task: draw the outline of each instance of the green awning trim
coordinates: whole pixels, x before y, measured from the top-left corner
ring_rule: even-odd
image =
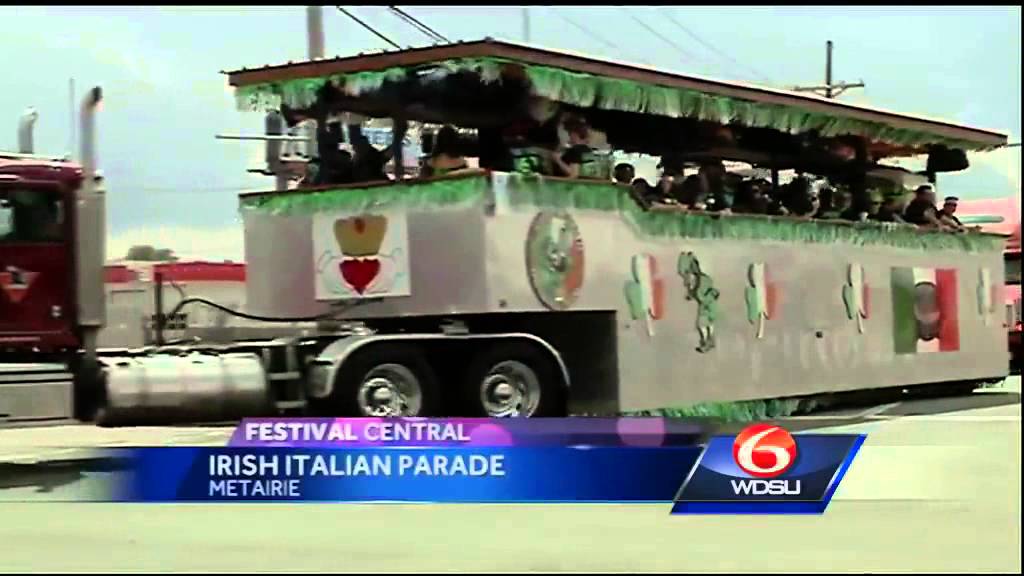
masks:
[[[487,185],[487,178],[476,177],[417,182],[398,185],[275,193],[262,195],[243,196],[240,200],[240,211],[279,215],[307,215],[325,211],[351,211],[380,210],[392,208],[416,209],[471,204],[485,196]]]
[[[671,211],[647,211],[637,204],[626,189],[609,183],[557,181],[527,176],[514,175],[510,178],[509,195],[511,205],[535,208],[555,208],[620,212],[639,234],[649,237],[666,238],[720,239],[828,244],[842,243],[860,246],[880,246],[931,251],[942,250],[969,252],[999,251],[1005,240],[998,236],[974,233],[962,234],[921,230],[905,225],[873,223],[855,223],[736,215],[715,216],[708,214]]]
[[[341,75],[324,77],[298,79],[280,82],[263,83],[240,87],[235,89],[236,106],[241,111],[260,111],[279,110],[283,104],[292,108],[305,108],[315,103],[319,92],[328,82],[333,83],[337,86],[344,86],[345,77]]]
[[[392,68],[378,72],[360,72],[340,77],[335,80],[339,86],[343,87],[345,93],[351,96],[359,96],[365,93],[369,93],[377,91],[387,82],[392,82],[399,81],[405,78],[406,74],[406,70],[402,68]]]
[[[526,65],[525,69],[535,95],[577,106],[660,115],[677,118],[685,117],[723,124],[733,123],[748,127],[773,129],[792,134],[798,134],[816,131],[824,138],[848,135],[863,136],[872,140],[903,146],[944,145],[948,147],[975,150],[992,148],[969,141],[950,138],[924,131],[892,127],[882,123],[806,111],[800,107],[765,103],[710,94],[695,90],[657,85],[590,75],[551,67]]]
[[[431,64],[427,79],[434,79],[468,70],[480,74],[485,82],[499,81],[503,65],[511,64],[523,66],[534,95],[577,106],[660,115],[676,118],[685,117],[726,124],[732,123],[749,127],[773,129],[792,134],[816,131],[823,137],[852,135],[900,146],[940,145],[967,150],[986,150],[994,147],[966,140],[950,138],[926,131],[893,127],[883,123],[807,111],[797,106],[781,105],[715,95],[693,90],[591,75],[547,66],[532,65],[501,58],[467,58],[442,61]],[[236,90],[238,106],[242,111],[277,109],[282,102],[290,106],[302,107],[314,101],[319,89],[330,81],[351,95],[368,93],[380,88],[386,81],[401,79],[413,69],[391,68],[385,70],[274,82],[242,87]]]
[[[236,107],[241,111],[263,111],[279,109],[282,104],[298,108],[306,107],[315,101],[319,92],[326,84],[331,83],[351,96],[358,96],[378,90],[387,82],[401,80],[414,70],[401,67],[395,67],[379,71],[368,71],[314,78],[307,78],[257,84],[236,88]],[[479,74],[484,82],[493,82],[500,79],[502,67],[506,61],[488,58],[467,58],[437,62],[428,68],[425,75],[426,80],[437,80],[452,74],[469,71]]]
[[[320,90],[329,83],[341,89],[350,96],[358,96],[379,90],[385,82],[401,80],[406,74],[405,68],[392,68],[381,71],[361,72],[349,74],[341,74],[315,78],[305,78],[285,81],[256,84],[237,88],[235,92],[237,108],[241,111],[264,111],[280,109],[282,104],[295,108],[305,108],[315,103]]]

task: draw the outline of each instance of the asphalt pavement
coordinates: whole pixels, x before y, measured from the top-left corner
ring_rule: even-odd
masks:
[[[82,426],[0,431],[0,462],[25,468],[0,487],[0,572],[80,571],[213,571],[224,572],[509,571],[896,572],[1020,572],[1020,378],[1012,378],[1001,388],[962,397],[902,402],[838,413],[786,419],[783,424],[795,430],[867,432],[868,439],[826,513],[821,517],[669,516],[667,505],[247,505],[149,505],[45,502],[87,492],[95,478],[72,463],[46,470],[45,463],[77,457],[90,447],[167,444],[224,444],[231,428],[151,428],[106,430]]]

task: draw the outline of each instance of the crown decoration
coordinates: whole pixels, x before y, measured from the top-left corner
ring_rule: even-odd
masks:
[[[378,254],[387,228],[387,219],[382,216],[371,216],[367,215],[340,219],[334,222],[334,234],[339,247],[344,255],[350,257],[366,257]]]

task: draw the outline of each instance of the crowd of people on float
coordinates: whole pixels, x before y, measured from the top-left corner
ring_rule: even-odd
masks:
[[[636,196],[650,206],[673,206],[692,211],[783,216],[811,219],[896,223],[960,232],[966,228],[956,216],[958,197],[946,197],[941,208],[936,205],[936,194],[932,186],[924,185],[917,188],[911,201],[901,207],[900,198],[870,194],[856,198],[846,191],[823,182],[814,182],[806,176],[798,176],[788,183],[775,188],[764,178],[744,178],[728,173],[720,161],[704,161],[696,174],[683,177],[681,167],[667,163],[664,158],[659,166],[662,170],[658,183],[652,186],[644,178],[636,178],[633,165],[622,163],[615,166],[614,178],[617,183],[631,186]]]
[[[502,171],[533,172],[548,176],[608,180],[631,187],[635,197],[647,206],[729,214],[753,214],[814,219],[897,223],[944,230],[963,231],[966,227],[956,218],[957,198],[948,196],[940,209],[936,204],[936,191],[929,185],[918,187],[911,202],[902,207],[898,198],[867,194],[853,195],[838,187],[800,175],[778,188],[764,178],[745,178],[727,171],[720,160],[701,160],[695,174],[685,175],[686,162],[680,157],[667,155],[657,166],[661,173],[655,184],[637,177],[635,167],[622,162],[609,171],[603,171],[599,157],[590,145],[591,130],[582,118],[569,116],[543,125],[530,122],[513,125],[502,133],[502,151],[498,154],[490,154],[486,166],[481,157],[481,167]],[[357,126],[349,126],[351,153],[338,145],[343,140],[340,125],[320,130],[321,156],[303,180],[304,185],[340,184],[389,180],[385,166],[393,157],[393,149],[377,150]],[[452,175],[470,169],[465,146],[457,130],[447,125],[426,137],[428,153],[420,158],[418,176],[424,178]],[[565,132],[564,144],[558,133],[559,127]]]

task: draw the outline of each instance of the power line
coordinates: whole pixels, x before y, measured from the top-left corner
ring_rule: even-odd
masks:
[[[389,44],[397,50],[402,50],[402,47],[397,44],[375,29],[339,5],[335,7],[345,15],[375,35]]]
[[[432,40],[447,43],[452,43],[449,39],[427,26],[417,19],[395,6],[389,6],[388,8],[391,12],[416,28],[421,32],[431,38]]]
[[[695,56],[669,38],[663,35],[635,15],[627,12],[624,8],[619,8],[625,13],[634,21],[650,33],[667,44],[674,48],[687,58],[698,60]]]
[[[745,65],[718,48],[698,36],[687,27],[673,17],[669,11],[662,9],[661,11],[666,17],[671,22],[694,40],[712,52],[729,61],[735,65],[745,69],[750,72],[755,76],[766,82],[772,82],[768,78],[752,67]]]
[[[404,23],[408,24],[426,36],[435,43],[443,40],[439,36],[434,34],[428,29],[419,25],[412,19],[406,15],[401,11],[394,7],[388,7],[389,11],[395,16],[401,19]]]
[[[581,32],[592,39],[602,44],[606,47],[618,51],[622,51],[621,47],[593,32],[589,29],[566,16],[555,10],[551,10],[555,15]]]
[[[132,191],[159,193],[189,194],[198,193],[227,192],[240,192],[257,189],[260,186],[234,186],[212,187],[196,187],[185,185],[174,188],[164,187],[131,187]]]

